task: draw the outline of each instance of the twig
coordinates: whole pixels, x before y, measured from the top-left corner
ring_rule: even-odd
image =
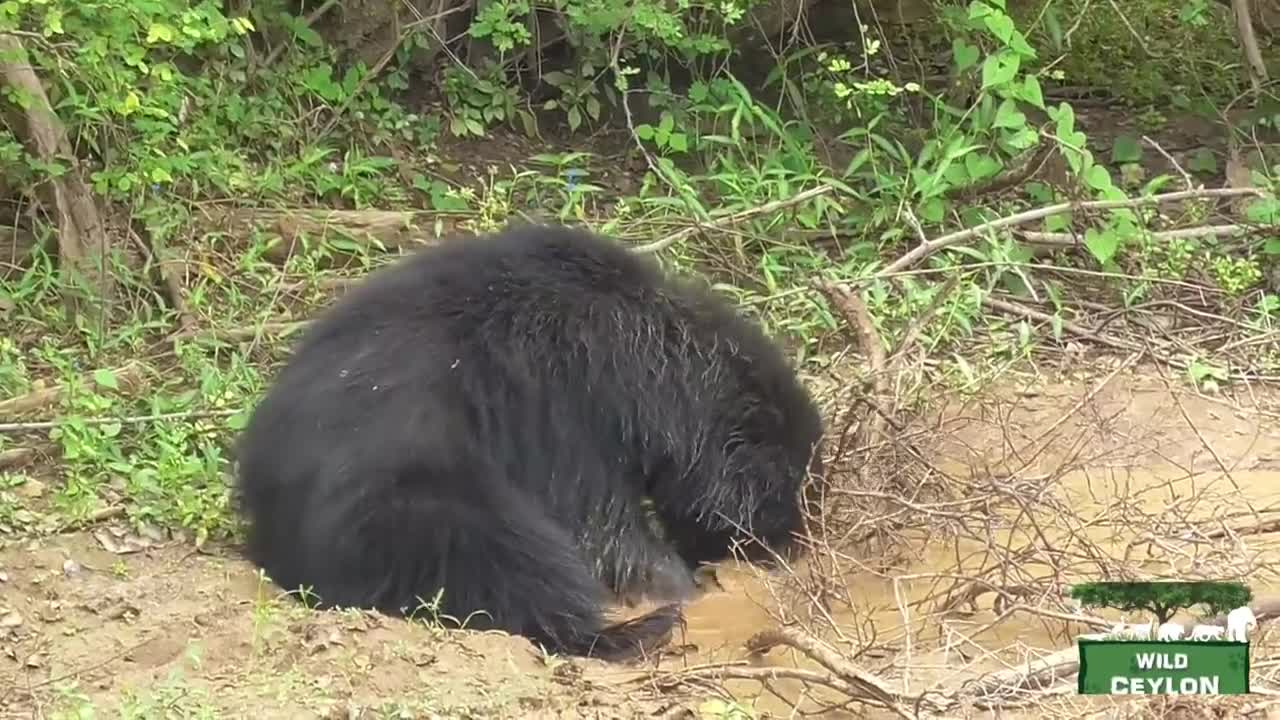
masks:
[[[1048,683],[1075,675],[1079,668],[1078,648],[1073,646],[1027,663],[1025,667],[1012,668],[996,672],[964,686],[964,694],[970,694],[979,699],[988,699],[992,696],[1004,692],[1042,688]]]
[[[1170,395],[1186,425],[1192,430],[1203,447],[1207,450],[1219,469],[1228,480],[1236,491],[1240,492],[1241,488],[1229,468],[1214,447],[1201,431],[1199,427],[1191,418],[1178,395],[1172,391],[1167,378],[1161,378],[1166,387],[1170,391]],[[1249,508],[1253,513],[1255,518],[1260,518],[1257,512],[1249,502]]]
[[[651,243],[632,247],[632,251],[638,253],[652,253],[661,251],[684,240],[693,235],[707,230],[720,228],[741,222],[757,216],[764,215],[779,211],[823,195],[833,190],[831,185],[823,185],[800,192],[789,198],[771,202],[704,223],[700,223],[679,230]]]
[[[1123,362],[1097,383],[1078,401],[1045,430],[1038,435],[1027,447],[1040,446],[1024,460],[1014,474],[1020,473],[1030,466],[1049,447],[1048,443],[1040,445],[1046,438],[1052,436],[1060,426],[1074,416],[1089,403],[1123,371],[1132,366],[1144,354],[1139,351],[1132,354]]]
[[[1068,331],[1107,346],[1122,350],[1133,351],[1139,351],[1144,349],[1134,343],[1094,331],[1069,320],[1061,320],[1062,328]],[[1022,305],[994,298],[989,296],[983,298],[982,303],[992,309],[1022,317],[1047,322],[1055,322],[1054,316]]]
[[[1263,196],[1256,188],[1220,188],[1180,191],[1122,200],[1066,202],[1026,211],[980,224],[974,227],[947,234],[917,246],[881,270],[872,275],[870,279],[878,279],[890,276],[925,259],[940,250],[992,230],[1023,224],[1069,211],[1119,209],[1197,198],[1214,197]]]
[[[1233,536],[1268,534],[1280,532],[1280,519],[1272,519],[1247,526],[1234,528],[1219,528],[1198,533],[1200,537],[1210,540],[1222,539]]]
[[[783,628],[755,634],[747,642],[747,649],[753,653],[764,653],[777,646],[788,646],[800,651],[844,682],[860,690],[906,719],[915,716],[906,709],[922,699],[903,695],[890,689],[887,683],[878,677],[854,666],[830,647],[816,639],[790,628]],[[926,700],[929,705],[935,704]]]
[[[0,452],[0,470],[23,466],[31,462],[35,457],[35,449],[20,447]]]
[[[163,247],[153,247],[136,232],[131,227],[128,232],[130,237],[140,249],[155,266],[166,288],[171,305],[178,317],[179,329],[189,329],[196,325],[195,319],[191,314],[185,300],[182,281],[172,269],[173,265],[181,265],[181,262],[163,257]]]
[[[167,420],[201,419],[206,418],[226,417],[241,413],[242,409],[227,410],[194,411],[118,417],[96,417],[84,418],[77,420],[86,425],[101,425],[114,423],[125,424],[139,424]],[[0,433],[7,432],[15,432],[55,428],[69,421],[67,417],[59,420],[7,423],[0,423]]]
[[[340,0],[328,0],[304,19],[302,25],[305,27],[310,28],[333,7],[339,4]],[[285,49],[293,46],[292,42],[284,42],[276,46],[262,63],[262,66],[273,66]]]
[[[913,346],[924,329],[950,296],[955,287],[959,283],[960,275],[956,273],[946,280],[942,287],[938,289],[927,307],[913,319],[902,339],[894,350],[887,363],[887,371],[892,374],[905,358],[908,350]]]
[[[232,328],[224,330],[210,330],[190,329],[177,332],[170,336],[170,340],[188,340],[212,342],[238,342],[255,339],[261,335],[287,335],[309,324],[310,320],[299,320],[295,321],[271,321],[252,326]]]
[[[1148,136],[1144,135],[1142,139],[1164,157],[1181,176],[1187,189],[1194,189],[1194,184],[1191,175],[1159,144],[1154,140]]]
[[[867,381],[876,405],[888,397],[885,374],[886,363],[884,347],[870,313],[858,292],[834,283],[818,282],[814,286],[826,295],[842,316],[858,335],[860,345],[867,358],[869,366]],[[885,420],[880,414],[875,413],[865,428],[860,445],[868,444],[882,432]]]
[[[1154,240],[1165,241],[1205,237],[1234,237],[1246,235],[1257,230],[1249,225],[1227,224],[1225,225],[1210,225],[1163,231],[1150,232],[1149,237]],[[1062,232],[1049,232],[1018,230],[1018,235],[1028,241],[1033,243],[1079,247],[1083,244],[1078,234]]]

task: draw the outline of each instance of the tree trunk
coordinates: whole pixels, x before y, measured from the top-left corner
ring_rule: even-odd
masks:
[[[0,32],[0,80],[28,100],[22,114],[23,140],[29,150],[43,162],[61,164],[67,168],[66,172],[41,184],[38,191],[47,210],[57,217],[59,262],[70,301],[74,310],[96,312],[112,296],[114,287],[107,263],[108,243],[92,192],[84,180],[78,160],[72,150],[63,125],[52,108],[41,83],[29,62],[20,37]],[[88,291],[89,298],[79,297],[76,290]],[[88,305],[79,304],[78,299],[90,300]]]

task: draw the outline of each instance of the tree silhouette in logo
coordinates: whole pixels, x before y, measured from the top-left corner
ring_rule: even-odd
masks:
[[[1073,586],[1070,595],[1086,607],[1107,607],[1127,612],[1147,611],[1155,615],[1159,624],[1167,622],[1176,611],[1199,605],[1206,606],[1210,614],[1224,613],[1247,604],[1252,598],[1252,591],[1242,583],[1201,581],[1197,582],[1106,582],[1084,583]]]

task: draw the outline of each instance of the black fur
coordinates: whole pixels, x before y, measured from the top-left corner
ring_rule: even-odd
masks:
[[[727,557],[731,544],[754,532],[768,549],[786,552],[802,521],[799,496],[807,469],[819,470],[820,416],[783,356],[764,334],[701,284],[666,279],[655,264],[606,239],[566,228],[534,226],[435,246],[373,275],[316,321],[252,416],[238,449],[241,508],[250,519],[248,555],[284,588],[309,588],[321,605],[376,608],[389,613],[411,612],[443,589],[441,611],[460,620],[480,610],[468,626],[498,628],[529,637],[559,651],[621,659],[666,641],[681,612],[673,603],[632,622],[608,626],[603,614],[611,593],[678,603],[694,591],[692,567]],[[640,504],[649,497],[669,539],[659,540]]]

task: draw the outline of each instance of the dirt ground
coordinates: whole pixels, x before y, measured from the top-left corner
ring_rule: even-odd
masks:
[[[79,532],[35,539],[6,537],[0,550],[0,718],[145,717],[289,718],[599,718],[694,717],[713,691],[664,694],[651,690],[645,669],[545,656],[523,638],[458,631],[364,613],[313,612],[284,598],[229,547],[195,548],[189,541],[135,536],[109,523]],[[1005,466],[1041,434],[1053,437],[1051,446],[1034,458],[1021,454],[1027,478],[1076,461],[1055,488],[1084,518],[1091,506],[1111,514],[1169,512],[1190,496],[1200,504],[1181,512],[1230,523],[1245,496],[1262,518],[1280,511],[1280,394],[1242,388],[1233,396],[1206,397],[1149,370],[1124,370],[1107,379],[1106,367],[1096,372],[1010,378],[999,398],[982,405],[957,397],[942,414],[950,433],[928,446],[938,466],[960,475],[968,468]],[[892,649],[915,643],[915,655],[884,662],[878,670],[919,686],[957,683],[955,669],[979,651],[1013,657],[1069,646],[1063,625],[1013,618],[989,632],[954,637],[995,617],[989,603],[960,619],[904,622],[894,588],[909,595],[926,590],[904,581],[925,571],[959,572],[956,554],[930,545],[927,531],[918,538],[918,556],[890,572],[851,571],[848,581],[866,616],[848,621],[877,624],[878,644]],[[741,648],[747,637],[774,624],[765,585],[745,570],[725,569],[720,587],[691,604],[687,632],[658,666],[669,671],[720,660],[782,666],[796,662],[782,651],[750,660]],[[1256,594],[1272,592],[1280,555],[1269,534],[1243,535],[1226,553],[1256,569],[1249,579]],[[785,717],[793,709],[752,682],[725,683],[764,717]],[[1270,630],[1264,620],[1254,647],[1256,686],[1269,685]],[[1201,571],[1222,557],[1192,552],[1172,565],[1183,572]],[[862,717],[854,708],[825,712],[822,717]]]

